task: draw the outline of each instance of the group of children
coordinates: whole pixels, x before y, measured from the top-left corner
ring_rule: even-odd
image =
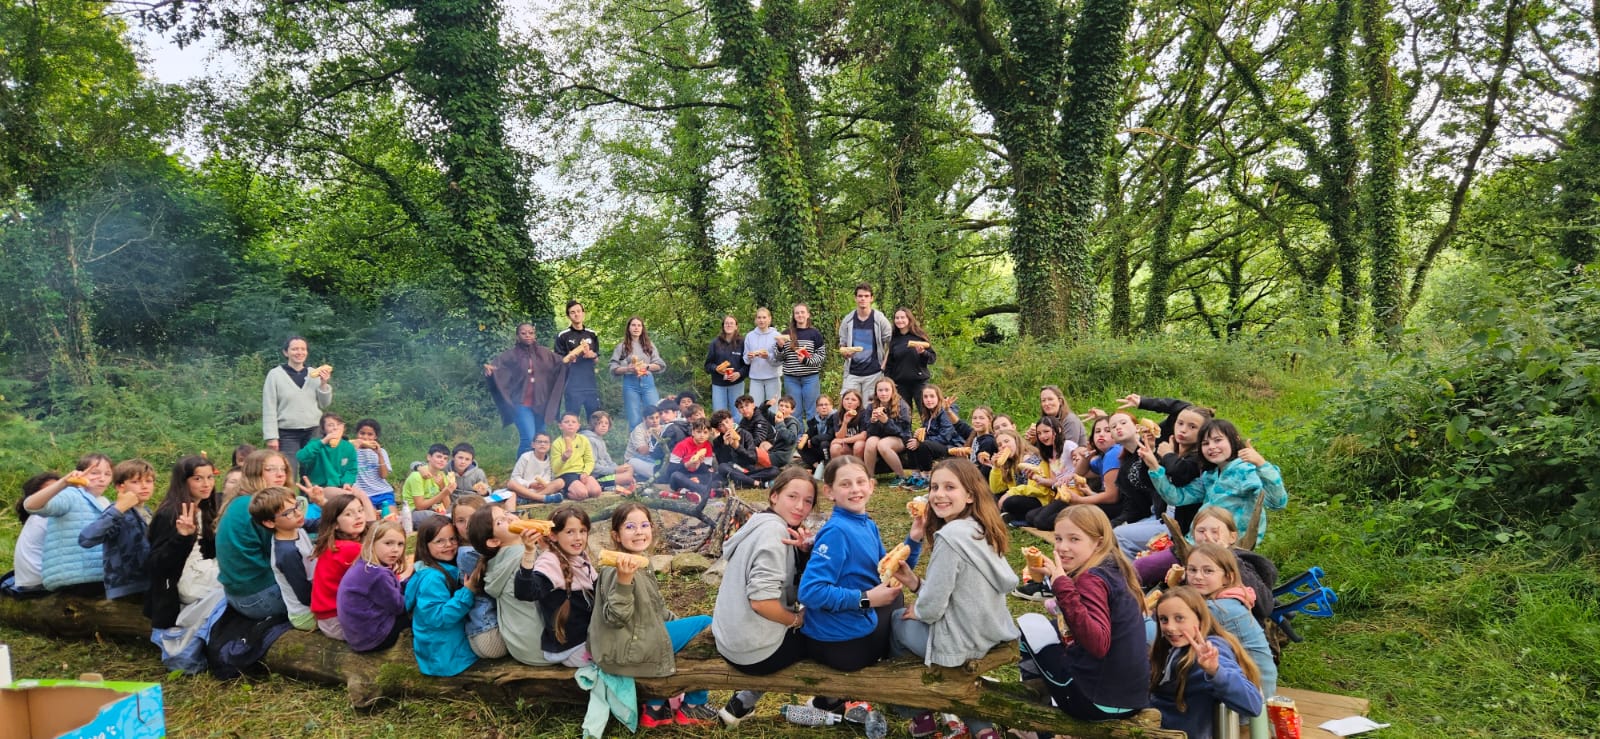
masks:
[[[709,627],[723,656],[735,670],[762,676],[807,658],[849,672],[891,655],[913,654],[929,665],[959,666],[1008,641],[1021,640],[1024,679],[1038,679],[1062,711],[1088,721],[1124,717],[1153,704],[1170,727],[1209,737],[1217,701],[1253,717],[1275,690],[1276,667],[1266,632],[1276,569],[1252,550],[1266,531],[1264,512],[1287,502],[1279,471],[1208,410],[1175,400],[1128,395],[1113,414],[1091,409],[1086,427],[1054,386],[1041,390],[1040,419],[1024,429],[981,405],[963,420],[955,399],[924,383],[909,403],[887,376],[873,383],[869,402],[852,388],[837,400],[821,395],[807,419],[789,395],[760,404],[747,394],[708,417],[692,395],[663,402],[630,431],[622,465],[605,450],[610,417],[595,411],[586,430],[575,412],[561,416],[559,437],[539,436],[499,490],[493,489],[469,445],[436,446],[407,473],[398,505],[378,422],[361,420],[351,441],[339,416],[325,413],[316,437],[290,458],[275,450],[240,450],[226,476],[205,456],[186,456],[174,465],[165,499],[151,512],[156,472],[147,462],[86,455],[67,476],[37,475],[24,489],[12,592],[142,598],[164,658],[177,668],[203,665],[194,651],[228,614],[320,632],[361,652],[389,648],[409,630],[423,674],[454,676],[484,658],[509,657],[530,665],[594,666],[609,676],[648,677],[672,674],[675,652]],[[663,496],[698,500],[722,486],[766,487],[769,505],[723,544],[726,570],[712,615],[680,617],[668,609],[648,564],[660,523],[640,501],[620,504],[610,518],[610,551],[591,557],[588,514],[565,501],[639,491],[650,480]],[[644,726],[742,720],[761,697],[743,690],[714,711],[702,691],[640,700],[637,720]],[[881,463],[897,486],[920,492],[902,545],[889,552],[868,509]],[[860,721],[881,736],[886,714],[844,695],[783,709],[796,722]],[[998,736],[995,727],[976,720],[899,708],[916,736]],[[1008,562],[1013,527],[1047,531],[1054,551],[1024,550],[1022,578]],[[1172,513],[1194,540],[1185,562],[1151,543]],[[1012,618],[1006,596],[1049,601],[1046,611]],[[553,504],[547,523],[517,518],[519,503]],[[833,510],[819,531],[806,531],[805,521],[822,496]],[[1165,414],[1161,421],[1136,418],[1137,409]],[[1239,548],[1240,528],[1256,537]]]

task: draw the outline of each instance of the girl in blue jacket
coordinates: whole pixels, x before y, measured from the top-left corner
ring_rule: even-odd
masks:
[[[823,472],[824,494],[833,501],[833,513],[817,533],[797,594],[806,614],[800,631],[812,641],[809,658],[840,671],[857,671],[885,657],[889,648],[891,611],[903,603],[901,586],[881,583],[877,564],[886,554],[877,525],[866,512],[875,484],[862,460],[845,454],[831,460]],[[914,568],[921,550],[923,520],[915,519],[905,543],[910,550],[907,564]],[[843,700],[817,697],[812,704],[833,712],[844,706]]]
[[[470,573],[464,582],[454,563],[458,548],[457,533],[452,521],[441,516],[427,518],[417,530],[416,568],[405,589],[405,606],[412,614],[414,649],[421,673],[436,676],[454,676],[471,666],[477,658],[470,645],[465,629],[467,619],[480,585],[478,572]]]
[[[1243,716],[1259,716],[1264,706],[1257,667],[1236,639],[1218,626],[1200,593],[1192,588],[1181,586],[1164,592],[1155,609],[1161,635],[1151,650],[1151,696],[1153,705],[1162,712],[1162,728],[1182,730],[1192,739],[1211,739],[1215,729],[1215,704],[1221,701]]]

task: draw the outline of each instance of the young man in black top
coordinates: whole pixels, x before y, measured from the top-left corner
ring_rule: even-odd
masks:
[[[601,409],[596,381],[596,372],[599,341],[596,333],[585,328],[585,310],[583,305],[575,300],[569,300],[565,309],[571,325],[557,335],[554,344],[554,352],[569,366],[563,398],[563,412],[578,413],[580,418],[584,418]]]

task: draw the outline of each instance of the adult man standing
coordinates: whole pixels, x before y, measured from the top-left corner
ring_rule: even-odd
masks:
[[[597,387],[596,372],[599,341],[597,334],[585,327],[586,312],[583,305],[575,300],[568,300],[566,307],[566,314],[570,322],[569,328],[561,331],[554,341],[554,352],[568,365],[566,382],[563,394],[564,411],[578,413],[580,419],[588,419],[593,413],[601,410]]]
[[[892,324],[884,314],[873,307],[874,294],[871,286],[863,281],[854,288],[856,310],[845,315],[841,321],[837,333],[841,355],[846,358],[841,392],[855,388],[865,399],[870,397],[876,382],[882,375],[887,358],[887,346],[892,334]]]
[[[514,345],[483,366],[486,385],[501,415],[503,424],[515,424],[519,434],[518,455],[530,450],[536,435],[555,419],[566,375],[566,367],[551,350],[537,343],[534,325],[522,322],[517,328],[517,339]]]

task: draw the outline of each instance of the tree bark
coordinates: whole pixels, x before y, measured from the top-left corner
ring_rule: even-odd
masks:
[[[1393,30],[1387,18],[1389,0],[1361,0],[1361,34],[1364,45],[1361,59],[1368,102],[1365,119],[1369,163],[1366,184],[1372,284],[1372,330],[1376,339],[1393,350],[1398,348],[1404,314],[1401,254],[1401,204],[1399,200],[1401,113],[1396,99],[1395,78],[1391,62],[1394,51]]]
[[[1183,733],[1161,729],[1159,712],[1149,708],[1130,720],[1094,723],[1079,722],[1026,694],[1021,685],[995,687],[979,676],[1015,661],[1019,652],[1015,642],[1003,644],[962,668],[928,667],[911,660],[890,660],[850,674],[805,661],[770,676],[750,676],[734,670],[718,655],[708,635],[702,635],[678,654],[676,673],[668,677],[635,679],[642,695],[665,697],[689,690],[753,690],[812,693],[825,688],[828,694],[949,712],[971,718],[987,719],[1009,727],[1092,737],[1143,737],[1181,739]],[[472,697],[508,705],[527,698],[586,705],[590,695],[575,686],[571,667],[530,667],[509,659],[481,660],[462,674],[447,678],[424,676],[419,672],[410,639],[403,636],[395,647],[378,653],[356,654],[346,645],[315,632],[292,631],[279,638],[261,662],[269,670],[306,681],[346,687],[353,708],[371,708],[383,701],[411,698]],[[0,598],[0,624],[60,638],[122,638],[148,640],[151,626],[136,603],[51,596],[37,599]]]

